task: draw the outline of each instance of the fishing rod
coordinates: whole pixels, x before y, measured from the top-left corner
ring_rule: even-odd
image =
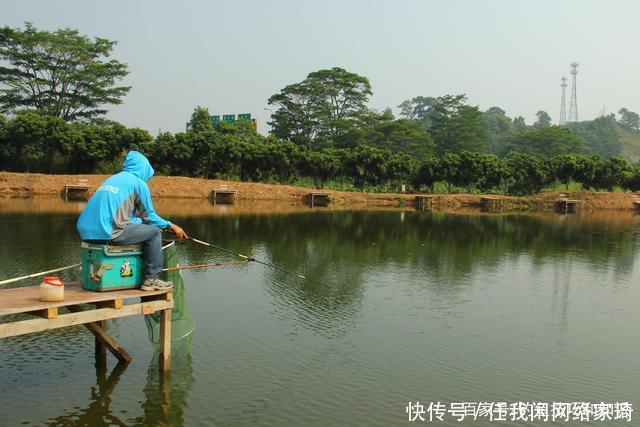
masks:
[[[21,280],[43,276],[47,274],[58,272],[77,267],[80,267],[80,263],[75,264],[68,266],[59,268],[45,271],[28,275],[0,281],[0,285],[10,284]]]
[[[228,262],[218,262],[202,264],[194,265],[181,266],[177,267],[165,268],[160,271],[166,272],[182,270],[187,269],[195,269],[213,267],[217,266],[232,265],[237,265],[246,264],[248,261],[232,261]]]
[[[275,265],[257,259],[249,256],[234,252],[234,251],[218,246],[217,245],[199,240],[192,237],[187,237],[187,239],[199,244],[214,248],[219,250],[233,255],[240,258],[244,259],[248,262],[253,261],[271,268],[275,270],[283,272],[288,274],[297,276],[299,278],[303,279],[307,279],[307,277],[297,272],[292,271],[284,269]]]

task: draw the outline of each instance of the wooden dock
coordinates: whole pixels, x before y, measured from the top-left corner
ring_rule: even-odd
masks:
[[[216,189],[212,190],[211,195],[211,199],[214,205],[219,204],[234,204],[236,199],[237,194],[236,190],[233,190],[225,188]]]
[[[65,201],[74,200],[89,200],[89,188],[87,185],[73,184],[65,185],[64,193]]]
[[[330,194],[325,192],[312,192],[307,195],[310,207],[323,206],[328,206],[330,202]]]
[[[431,210],[433,205],[433,196],[429,195],[416,195],[416,208],[419,210],[423,211],[427,210]]]
[[[171,312],[174,305],[173,298],[173,291],[143,291],[136,289],[108,292],[95,292],[84,290],[79,283],[69,283],[64,286],[64,300],[57,302],[40,302],[37,286],[0,290],[0,316],[27,314],[35,318],[11,320],[5,323],[0,323],[0,339],[16,336],[47,331],[77,325],[84,325],[95,337],[95,354],[97,366],[106,366],[106,349],[121,361],[128,363],[133,359],[107,332],[106,320],[136,315],[147,315],[157,311],[161,311],[160,334],[160,370],[165,371],[170,370],[171,334]],[[125,305],[124,300],[139,299],[141,300]]]
[[[575,213],[578,208],[582,208],[583,200],[573,200],[566,198],[559,198],[555,203],[555,208],[557,212],[565,214],[570,213]]]
[[[481,206],[481,210],[485,212],[496,212],[501,211],[504,206],[504,200],[498,197],[484,196],[480,198]]]

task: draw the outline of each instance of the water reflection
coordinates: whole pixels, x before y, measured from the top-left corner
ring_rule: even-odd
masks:
[[[128,424],[119,418],[111,408],[111,397],[128,365],[124,363],[118,363],[107,376],[106,367],[101,367],[96,369],[96,385],[92,387],[89,399],[90,402],[87,407],[79,409],[74,409],[66,413],[49,420],[47,424],[50,426],[59,426],[78,425],[82,426],[99,425],[113,425],[126,426]]]
[[[133,425],[140,426],[179,426],[184,425],[184,411],[187,406],[188,394],[194,381],[190,352],[172,352],[172,371],[163,374],[158,368],[158,356],[156,352],[147,369],[146,382],[143,389],[145,400],[141,404],[142,414],[133,418],[128,418],[118,406],[112,405],[113,397],[118,395],[118,386],[129,365],[121,362],[116,364],[108,375],[105,367],[96,369],[96,383],[91,388],[88,405],[83,408],[74,408],[59,416],[49,419],[46,424],[50,426],[66,426],[71,425],[84,426],[107,425],[129,426]]]
[[[193,372],[190,352],[186,351],[172,352],[172,369],[167,373],[160,372],[158,368],[158,356],[156,352],[147,371],[147,380],[143,391],[146,400],[142,403],[143,414],[127,422],[127,425],[146,426],[180,426],[185,425],[185,409],[187,408],[188,396],[194,382]]]

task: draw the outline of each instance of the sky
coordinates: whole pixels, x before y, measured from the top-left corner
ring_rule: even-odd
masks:
[[[504,109],[510,117],[523,116],[530,125],[539,109],[547,111],[556,124],[559,118],[562,76],[570,77],[570,62],[578,61],[577,90],[579,120],[587,120],[625,108],[640,112],[640,29],[640,1],[634,0],[368,0],[273,0],[215,1],[113,0],[100,2],[81,0],[0,0],[0,26],[22,27],[27,20],[38,28],[51,31],[64,27],[76,29],[88,37],[104,37],[118,42],[111,57],[127,64],[130,73],[122,83],[133,87],[121,105],[108,106],[107,117],[129,126],[147,129],[154,135],[161,131],[181,132],[196,106],[207,107],[211,114],[251,113],[257,120],[260,133],[268,133],[268,98],[290,84],[302,81],[311,72],[338,66],[368,78],[374,91],[368,106],[379,111],[391,107],[396,114],[401,101],[417,96],[468,95],[468,102],[484,110],[496,105]]]

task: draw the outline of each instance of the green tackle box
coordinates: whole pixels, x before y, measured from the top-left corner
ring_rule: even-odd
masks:
[[[82,284],[83,288],[92,291],[107,291],[138,288],[142,285],[143,272],[142,245],[116,246],[83,242],[81,246],[82,258],[81,270]]]

